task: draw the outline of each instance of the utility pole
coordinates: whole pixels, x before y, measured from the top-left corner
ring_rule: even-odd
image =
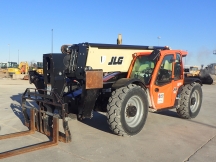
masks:
[[[19,63],[19,48],[18,50],[18,65]]]
[[[10,62],[10,44],[8,44],[9,50],[9,61],[7,62]]]
[[[52,32],[51,45],[51,53],[53,53],[53,30],[52,28]]]

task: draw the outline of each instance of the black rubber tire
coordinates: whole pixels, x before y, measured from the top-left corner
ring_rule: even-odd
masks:
[[[110,129],[116,134],[120,136],[132,136],[140,132],[144,126],[145,124],[148,112],[148,108],[149,106],[147,96],[144,90],[140,87],[134,84],[129,84],[129,85],[118,89],[112,92],[112,96],[109,98],[107,108],[107,121],[110,126]],[[138,96],[142,103],[143,107],[143,113],[137,126],[133,127],[131,127],[126,123],[125,118],[125,114],[126,105],[128,101],[132,96]]]
[[[179,107],[176,108],[178,114],[181,118],[188,119],[195,118],[199,113],[201,108],[202,102],[202,97],[203,97],[201,85],[199,83],[195,83],[195,82],[193,83],[184,85],[180,94],[180,99],[179,103],[180,103]],[[190,106],[191,97],[193,93],[196,89],[199,95],[199,102],[197,107],[195,111],[193,112],[191,111]]]

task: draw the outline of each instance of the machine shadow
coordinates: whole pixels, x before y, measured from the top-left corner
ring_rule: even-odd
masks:
[[[91,119],[85,119],[81,121],[80,122],[85,124],[89,126],[105,132],[113,134],[109,127],[108,123],[107,122],[107,117],[104,115],[100,113],[96,112],[93,113],[93,118]],[[15,115],[19,118],[22,123],[24,124],[24,117],[22,112],[21,101],[22,97],[22,93],[19,93],[19,94],[11,96],[10,98],[14,101],[19,102],[16,104],[12,103],[10,106]],[[29,107],[30,106],[34,105],[34,107],[38,107],[34,101],[29,101],[26,103]],[[30,114],[30,110],[28,108],[27,111],[28,115]]]
[[[83,123],[89,126],[104,132],[112,134],[114,133],[111,131],[107,122],[107,118],[106,115],[102,114],[98,112],[94,112],[93,114],[93,118],[91,119],[85,119],[81,121]]]
[[[11,103],[11,104],[10,106],[15,115],[19,118],[22,123],[25,124],[24,121],[24,117],[22,111],[21,101],[22,97],[22,93],[20,93],[16,95],[12,95],[10,98],[14,101],[18,102],[17,104]],[[35,108],[36,106],[35,104],[37,103],[31,102],[27,102],[27,105],[30,106],[34,105]],[[30,117],[30,111],[31,110],[27,109],[27,113]]]
[[[172,110],[172,109],[170,110],[164,110],[156,112],[153,112],[156,114],[163,115],[176,118],[180,118],[177,113],[178,112]]]
[[[85,119],[82,121],[81,122],[87,125],[102,131],[113,134],[113,132],[111,131],[107,122],[107,118],[106,115],[102,114],[98,112],[94,112],[93,114],[93,118],[91,119]],[[154,114],[162,115],[175,118],[180,118],[177,113],[176,111],[172,111],[175,109],[169,109],[161,111],[158,112],[154,112]]]

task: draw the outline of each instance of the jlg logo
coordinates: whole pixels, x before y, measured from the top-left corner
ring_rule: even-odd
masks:
[[[125,57],[112,57],[110,63],[109,61],[108,65],[121,65],[123,61],[123,58]]]

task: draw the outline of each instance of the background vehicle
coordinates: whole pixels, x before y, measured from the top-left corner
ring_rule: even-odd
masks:
[[[1,62],[0,65],[0,72],[4,73],[8,73],[7,72],[8,63],[6,62]]]
[[[35,71],[40,74],[43,74],[43,62],[38,62],[33,64],[29,67],[29,71]]]
[[[17,73],[18,69],[18,65],[17,62],[8,62],[7,69],[8,75],[12,77],[13,74]]]
[[[36,72],[40,74],[43,74],[43,62],[37,62],[37,67]]]
[[[184,74],[186,74],[186,76],[198,76],[200,71],[200,68],[198,66],[190,65],[184,65]]]
[[[198,69],[198,66],[191,66],[190,68],[186,67],[184,69],[184,73],[185,77],[187,77],[194,78],[192,77],[199,78],[202,82],[204,84],[210,84],[210,85],[214,83],[216,81],[216,77],[215,72],[216,72],[214,64],[209,64],[211,65],[207,65],[204,69],[204,64],[203,66],[202,64],[200,69]]]
[[[9,62],[8,67],[8,73],[12,78],[13,74],[27,74],[29,69],[28,63],[26,62],[20,62],[19,65],[15,62]]]
[[[212,75],[216,75],[216,63],[212,63],[208,65],[206,66],[208,67],[206,67],[210,74]]]
[[[190,72],[192,75],[193,76],[198,76],[198,75],[200,71],[198,70],[200,70],[198,66],[191,66],[190,68]]]
[[[199,79],[200,77],[202,81],[203,79],[203,83],[210,84],[212,84],[216,82],[216,63],[214,63],[207,65],[204,69],[204,65],[203,64],[199,74]]]

